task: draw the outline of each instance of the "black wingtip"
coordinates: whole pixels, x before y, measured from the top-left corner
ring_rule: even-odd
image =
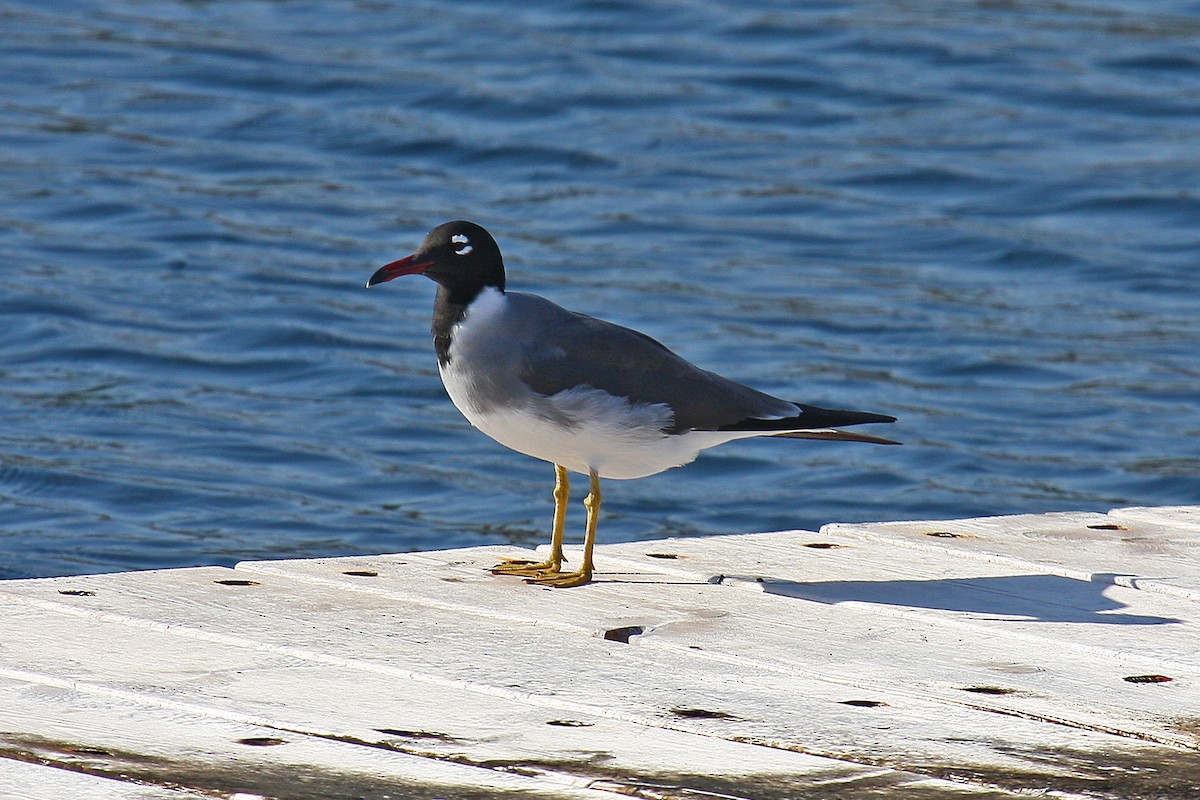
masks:
[[[793,417],[778,419],[749,418],[729,425],[721,426],[718,430],[729,431],[758,431],[835,428],[860,424],[883,423],[893,423],[898,420],[893,416],[867,412],[838,409],[830,409],[798,403],[794,404],[800,408],[802,413]]]
[[[893,423],[897,421],[896,417],[877,413],[838,409],[830,409],[798,403],[795,404],[800,407],[802,414],[795,419],[814,426],[829,427],[837,427],[851,425],[877,423]]]

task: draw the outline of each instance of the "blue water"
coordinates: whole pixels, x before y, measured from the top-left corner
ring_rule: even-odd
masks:
[[[378,265],[409,252],[433,224],[464,216],[490,228],[505,251],[511,286],[644,330],[699,364],[794,400],[896,414],[903,448],[771,440],[725,445],[685,469],[606,487],[602,541],[818,526],[831,521],[945,517],[1200,502],[1200,10],[1198,2],[702,2],[155,2],[151,0],[2,0],[0,21],[0,578],[544,540],[550,514],[551,467],[496,446],[464,422],[441,390],[428,333],[433,284],[413,277],[367,291],[362,284]],[[582,513],[574,501],[570,523],[576,540]]]

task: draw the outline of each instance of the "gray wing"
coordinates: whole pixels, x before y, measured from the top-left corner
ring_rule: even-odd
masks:
[[[527,337],[520,378],[534,391],[548,396],[583,384],[638,403],[665,404],[673,410],[673,425],[665,431],[672,434],[692,430],[738,429],[754,420],[776,420],[798,416],[800,408],[795,404],[774,397],[692,365],[655,340],[637,331],[564,309],[538,296],[509,293],[509,300],[522,306],[522,318],[538,320],[535,326],[525,331]]]

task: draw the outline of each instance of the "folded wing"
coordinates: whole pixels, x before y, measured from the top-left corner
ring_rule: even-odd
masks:
[[[631,329],[564,309],[537,296],[509,293],[510,302],[533,306],[522,318],[538,320],[537,330],[526,331],[534,346],[526,348],[520,378],[534,391],[547,396],[581,386],[590,386],[634,403],[663,404],[673,410],[673,422],[664,432],[672,434],[690,431],[742,431],[782,437],[894,443],[886,439],[831,430],[837,426],[896,421],[893,417],[863,412],[828,409],[785,401],[695,366],[650,337]]]

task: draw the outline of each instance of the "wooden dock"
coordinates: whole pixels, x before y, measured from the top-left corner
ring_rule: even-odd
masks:
[[[509,547],[283,562],[0,582],[0,798],[18,800],[442,798],[931,798],[1200,798],[1200,505],[946,521],[827,525],[823,529],[601,545],[595,584],[552,591],[486,572]]]

